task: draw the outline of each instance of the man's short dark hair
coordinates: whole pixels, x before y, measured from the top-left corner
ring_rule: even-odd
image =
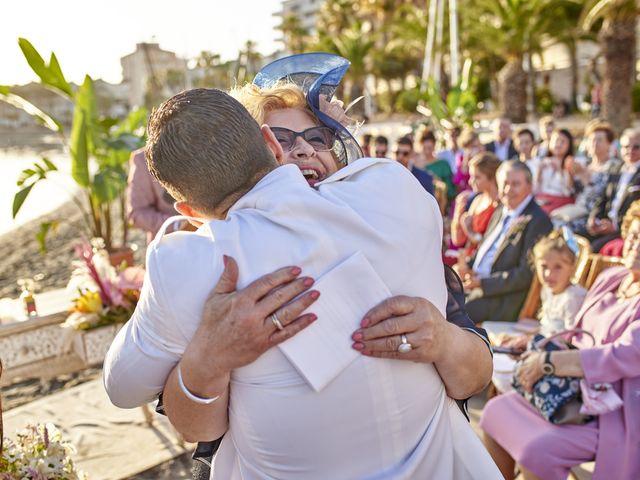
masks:
[[[423,143],[427,141],[431,141],[435,143],[436,143],[436,139],[435,135],[432,130],[426,129],[421,135],[420,139],[420,143]]]
[[[526,128],[520,128],[515,132],[516,137],[518,137],[522,135],[528,135],[533,143],[535,143],[535,137],[533,133],[530,129]]]
[[[405,136],[397,140],[397,145],[401,145],[410,146],[413,150],[413,143],[410,138],[409,138]]]
[[[381,135],[376,137],[375,142],[377,144],[388,146],[388,139],[384,136]]]
[[[175,199],[186,201],[193,207],[203,213],[212,214],[225,202],[233,201],[251,189],[264,174],[277,166],[274,156],[265,143],[257,123],[240,103],[224,92],[214,89],[194,89],[182,92],[169,99],[152,112],[148,127],[148,140],[145,151],[149,170]]]

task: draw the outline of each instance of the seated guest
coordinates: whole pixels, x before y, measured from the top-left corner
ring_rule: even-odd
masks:
[[[374,151],[374,158],[388,158],[388,139],[384,136],[380,135],[375,138]]]
[[[503,161],[510,160],[518,157],[518,153],[514,146],[511,138],[512,130],[510,118],[502,117],[493,121],[493,127],[496,140],[484,145],[485,149],[486,150],[495,154],[497,158]]]
[[[527,128],[523,128],[516,131],[515,138],[515,147],[518,152],[518,159],[522,162],[526,163],[530,170],[534,179],[536,178],[539,164],[539,158],[533,156],[533,149],[535,145],[535,138],[533,132]]]
[[[556,209],[552,214],[552,218],[568,223],[569,227],[576,233],[584,236],[588,235],[586,228],[587,218],[597,202],[604,194],[610,176],[620,165],[621,161],[610,155],[614,135],[613,131],[608,124],[602,122],[592,124],[587,131],[587,150],[591,162],[584,168],[580,169],[575,181],[581,185],[581,191],[577,195],[575,205],[570,205]]]
[[[487,229],[490,220],[498,204],[498,189],[496,181],[496,172],[501,163],[493,153],[485,152],[477,155],[472,159],[469,166],[470,172],[470,184],[475,195],[468,206],[468,196],[463,192],[457,196],[451,227],[451,239],[453,246],[465,248],[460,251],[459,261],[465,261],[474,256],[478,245]]]
[[[541,160],[535,182],[535,193],[536,199],[545,212],[549,213],[557,208],[574,202],[574,185],[571,170],[573,159],[573,138],[569,130],[561,129],[553,132],[550,142],[550,155]]]
[[[433,178],[429,173],[416,167],[413,160],[415,156],[412,141],[406,137],[402,137],[397,141],[396,156],[396,160],[411,171],[416,178],[427,192],[434,194]]]
[[[618,169],[612,171],[603,195],[599,198],[590,214],[586,227],[594,251],[598,252],[607,242],[620,236],[620,225],[625,214],[632,202],[640,198],[640,130],[628,130],[623,133],[620,143],[622,151],[623,163]]]
[[[555,121],[552,115],[548,115],[540,118],[538,125],[539,130],[540,142],[536,147],[533,155],[539,158],[544,158],[548,156],[550,151],[549,146],[551,135],[555,129]]]
[[[543,335],[548,336],[574,327],[577,314],[584,301],[586,290],[580,285],[573,283],[572,279],[577,266],[579,247],[570,231],[565,227],[541,239],[533,248],[532,255],[537,278],[542,286],[540,294],[539,327],[538,331]],[[497,355],[494,359],[494,371],[493,382],[499,392],[506,392],[514,389],[511,383],[516,362],[514,358]],[[505,347],[509,347],[516,351],[524,351],[534,333],[528,334],[500,335],[498,344]],[[523,319],[533,325],[537,324],[534,319]]]
[[[147,243],[153,239],[165,220],[177,214],[173,206],[174,200],[153,176],[149,173],[143,148],[131,153],[127,190],[126,195],[127,211],[129,222],[135,226],[147,232]],[[184,222],[180,222],[169,228],[168,232],[185,227]]]
[[[478,135],[473,129],[465,129],[460,136],[460,144],[462,148],[462,153],[457,155],[455,173],[453,178],[453,182],[458,192],[468,190],[469,186],[469,161],[476,155],[485,150],[480,140]]]
[[[436,137],[431,130],[425,130],[421,135],[420,140],[422,148],[422,153],[416,156],[416,167],[423,169],[444,182],[447,187],[447,197],[450,199],[455,197],[455,187],[452,178],[452,171],[449,164],[446,160],[437,158],[435,154]]]
[[[445,131],[445,140],[446,148],[437,153],[438,158],[446,160],[449,164],[452,172],[455,174],[457,170],[456,160],[457,156],[462,154],[462,149],[459,145],[458,141],[461,131],[460,127],[453,125]]]
[[[640,414],[640,324],[637,320],[640,316],[640,202],[635,202],[627,211],[622,229],[624,240],[624,266],[610,268],[601,273],[588,292],[582,307],[577,316],[576,327],[590,332],[595,339],[595,343],[584,335],[575,336],[574,343],[580,349],[528,354],[517,373],[520,382],[529,392],[546,371],[558,376],[579,377],[591,385],[609,383],[623,401],[621,408],[599,415],[597,419],[581,425],[558,425],[548,422],[521,396],[515,392],[495,397],[486,405],[480,423],[485,435],[485,443],[505,479],[513,480],[516,461],[525,479],[566,479],[571,468],[584,462],[595,461],[594,479],[632,480],[640,478],[640,457],[637,452],[640,441],[640,429],[637,424]]]
[[[468,314],[475,322],[492,321],[515,321],[532,282],[533,274],[529,261],[529,253],[539,238],[552,231],[552,224],[545,212],[538,206],[533,197],[531,173],[526,165],[518,161],[509,161],[502,164],[496,173],[501,203],[492,216],[487,230],[475,256],[470,262],[457,268],[463,278],[465,288],[469,293],[469,300],[466,306]]]

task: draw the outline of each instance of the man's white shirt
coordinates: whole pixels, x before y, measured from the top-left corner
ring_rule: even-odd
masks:
[[[500,221],[481,245],[478,251],[474,262],[473,269],[480,279],[490,277],[495,254],[504,239],[515,219],[521,215],[524,210],[533,198],[533,195],[529,195],[513,210],[509,210],[503,205]]]
[[[435,198],[427,194],[410,172],[395,162],[382,159],[360,159],[317,185],[318,192],[310,188],[295,165],[282,166],[267,175],[232,207],[224,221],[210,221],[194,233],[179,232],[163,237],[161,232],[147,250],[147,273],[139,304],[132,318],[119,333],[105,360],[105,385],[113,403],[126,408],[153,401],[162,390],[167,377],[181,357],[200,322],[205,301],[223,271],[222,255],[229,255],[237,261],[240,273],[238,288],[242,288],[263,275],[287,265],[300,265],[304,274],[318,279],[355,254],[363,255],[392,294],[426,297],[444,316],[447,296],[441,257],[442,221]],[[388,478],[424,478],[423,473],[451,479],[453,469],[466,467],[453,460],[459,447],[482,450],[459,423],[460,413],[448,397],[433,365],[375,359],[359,356],[321,391],[313,391],[277,346],[266,352],[254,362],[231,373],[229,428],[216,459],[216,472],[224,478],[316,478],[320,470],[330,478],[372,478],[368,475],[387,470]],[[458,445],[453,445],[449,423],[457,424]],[[333,301],[350,301],[348,290]],[[351,438],[344,436],[346,424]]]

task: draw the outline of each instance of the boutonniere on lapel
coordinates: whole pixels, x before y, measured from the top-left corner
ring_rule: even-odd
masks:
[[[524,230],[529,222],[533,217],[530,215],[521,215],[514,219],[509,228],[508,236],[513,236],[520,232]]]

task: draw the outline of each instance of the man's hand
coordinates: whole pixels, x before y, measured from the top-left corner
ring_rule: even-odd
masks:
[[[352,335],[353,343],[352,347],[366,355],[383,358],[398,358],[426,363],[433,363],[439,361],[446,352],[448,341],[448,325],[444,317],[432,303],[422,298],[402,296],[396,296],[382,302],[367,313],[361,323],[361,328]],[[412,345],[413,349],[407,353],[398,353],[402,333],[406,336],[408,342]]]
[[[472,271],[472,270],[464,260],[461,255],[458,262],[452,266],[454,270],[462,279],[469,275]]]
[[[473,289],[481,287],[481,283],[480,279],[475,272],[471,271],[463,276],[463,286],[465,291],[469,291]]]
[[[300,316],[319,296],[319,291],[310,291],[301,295],[313,285],[314,281],[308,277],[297,278],[302,271],[297,267],[285,267],[262,277],[240,291],[236,291],[239,267],[233,258],[225,257],[225,268],[221,277],[205,304],[202,321],[185,352],[183,363],[187,362],[190,366],[185,372],[191,379],[184,378],[188,385],[207,385],[207,380],[227,375],[231,370],[249,364],[273,346],[291,337],[313,322],[317,317],[311,313]],[[279,331],[270,317],[274,312],[284,328]]]
[[[588,233],[594,236],[599,236],[614,233],[616,230],[611,220],[606,218],[604,219],[599,219],[594,217],[590,217],[587,222],[586,226]]]

